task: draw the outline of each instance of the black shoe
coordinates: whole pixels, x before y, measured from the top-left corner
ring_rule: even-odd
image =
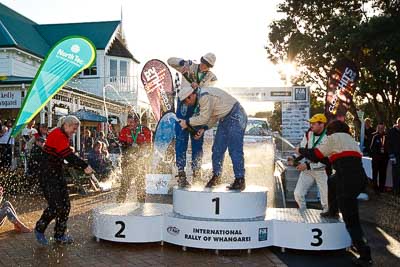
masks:
[[[220,184],[221,184],[221,177],[219,176],[213,175],[211,179],[208,182],[205,187],[208,188],[214,187]]]
[[[367,259],[369,258],[357,257],[359,258],[352,258],[352,260],[353,264],[357,266],[368,267],[373,265],[373,262],[371,258]]]
[[[189,187],[190,185],[190,184],[187,180],[187,179],[186,175],[184,171],[179,171],[177,176],[175,176],[179,179],[177,179],[178,185],[178,187],[183,188]]]
[[[320,216],[324,218],[340,219],[339,218],[339,213],[335,212],[327,211],[328,212],[324,212],[320,213]]]
[[[178,180],[178,186],[181,188],[185,188],[190,186],[190,184],[187,180],[186,178],[182,178]]]
[[[239,179],[235,179],[233,183],[229,186],[226,187],[230,190],[238,190],[242,191],[244,190],[246,186],[245,183],[245,179],[243,178],[237,178]]]

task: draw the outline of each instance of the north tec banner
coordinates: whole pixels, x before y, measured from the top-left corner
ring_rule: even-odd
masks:
[[[56,43],[46,57],[39,69],[28,91],[18,115],[16,122],[11,134],[14,138],[26,124],[34,118],[47,103],[70,79],[83,70],[91,66],[95,59],[96,49],[92,42],[87,38],[79,36],[69,36]]]

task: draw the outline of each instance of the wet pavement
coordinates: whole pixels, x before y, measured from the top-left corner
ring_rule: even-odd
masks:
[[[214,250],[193,249],[189,248],[184,252],[180,246],[165,243],[137,244],[118,243],[106,241],[96,242],[91,232],[91,210],[104,204],[115,200],[118,188],[114,188],[111,192],[91,194],[87,196],[71,195],[72,205],[68,228],[70,233],[75,239],[75,244],[61,246],[52,243],[49,247],[43,247],[37,244],[32,234],[19,234],[14,231],[11,223],[7,222],[0,228],[0,266],[185,266],[189,265],[196,266],[300,266],[308,267],[319,266],[352,266],[351,261],[352,253],[344,250],[334,251],[312,251],[292,250],[288,249],[283,253],[280,248],[274,247],[253,250],[248,255],[247,250],[231,251],[220,251],[218,256]],[[365,232],[372,249],[375,266],[400,266],[400,198],[392,197],[388,192],[378,197],[371,192],[371,200],[360,202],[360,214]],[[272,176],[272,169],[263,166],[272,166],[274,156],[260,157],[256,150],[251,152],[246,160],[248,183],[268,187],[268,207],[282,207],[282,199],[275,179],[264,179]],[[46,205],[44,199],[37,195],[17,194],[17,197],[7,197],[15,206],[21,220],[33,228]],[[148,196],[145,202],[172,203],[172,196]],[[227,158],[225,168],[224,181],[229,182],[233,176],[229,158]],[[46,233],[49,238],[54,225],[54,221],[49,227]],[[209,174],[205,172],[203,180],[207,180]],[[295,207],[295,203],[288,203],[288,207]],[[318,205],[310,204],[311,208],[318,208]]]
[[[91,233],[91,210],[96,207],[115,199],[116,191],[93,194],[83,197],[77,195],[72,197],[72,208],[68,227],[71,235],[75,237],[75,245],[59,245],[53,244],[47,247],[43,247],[37,244],[32,234],[19,234],[14,231],[12,226],[8,221],[0,229],[0,266],[7,266],[165,266],[181,266],[190,264],[194,266],[219,266],[223,265],[240,266],[352,266],[350,262],[352,254],[344,250],[325,252],[314,252],[288,249],[283,253],[280,248],[274,247],[252,250],[251,254],[247,254],[247,250],[235,251],[221,251],[217,256],[213,250],[189,249],[185,253],[181,247],[165,243],[162,247],[160,243],[142,244],[127,244],[104,241],[97,242]],[[379,197],[371,196],[371,200],[360,203],[361,217],[363,221],[363,226],[371,246],[376,266],[400,266],[400,242],[399,233],[394,227],[399,227],[399,216],[393,217],[396,213],[387,205],[397,203],[396,198],[392,198],[389,194]],[[40,196],[19,196],[8,199],[13,202],[22,220],[32,228],[46,204]],[[156,202],[171,203],[171,197],[163,197],[156,196],[145,199],[149,202]],[[47,229],[47,236],[51,236],[53,223]],[[392,218],[389,225],[386,217]],[[388,224],[383,225],[382,220]]]
[[[217,256],[214,250],[189,249],[185,253],[181,247],[165,243],[162,247],[160,243],[142,244],[127,244],[104,241],[96,242],[90,230],[92,209],[115,198],[116,192],[112,192],[92,195],[81,197],[72,197],[72,207],[68,226],[69,232],[75,239],[75,245],[57,245],[53,243],[47,247],[43,247],[37,244],[32,234],[19,234],[14,232],[12,225],[8,221],[0,230],[0,266],[7,266],[128,266],[185,266],[189,264],[194,266],[286,266],[269,248],[252,250],[252,254],[248,254],[246,250],[238,251],[221,251]],[[14,204],[21,219],[32,228],[40,215],[46,203],[39,197],[22,196],[10,199]],[[145,201],[170,202],[171,198],[150,198]],[[46,232],[47,236],[51,235],[54,223],[52,223]]]

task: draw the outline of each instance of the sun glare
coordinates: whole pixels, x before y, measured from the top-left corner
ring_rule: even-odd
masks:
[[[292,77],[296,75],[297,71],[297,67],[295,63],[293,62],[282,62],[278,64],[278,69],[285,81],[286,86],[290,86]]]

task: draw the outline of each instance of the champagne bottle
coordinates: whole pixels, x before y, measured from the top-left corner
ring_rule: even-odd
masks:
[[[301,156],[297,156],[294,154],[293,156],[292,154],[293,160],[293,166],[296,167],[300,164],[300,162],[304,157],[300,155]]]
[[[186,123],[187,127],[185,130],[189,132],[191,135],[195,135],[197,132],[194,128],[193,126],[192,126],[188,123]],[[180,119],[179,122],[181,121]]]
[[[187,128],[185,129],[192,135],[194,135],[198,132],[193,128],[194,127],[189,124],[187,124]]]

